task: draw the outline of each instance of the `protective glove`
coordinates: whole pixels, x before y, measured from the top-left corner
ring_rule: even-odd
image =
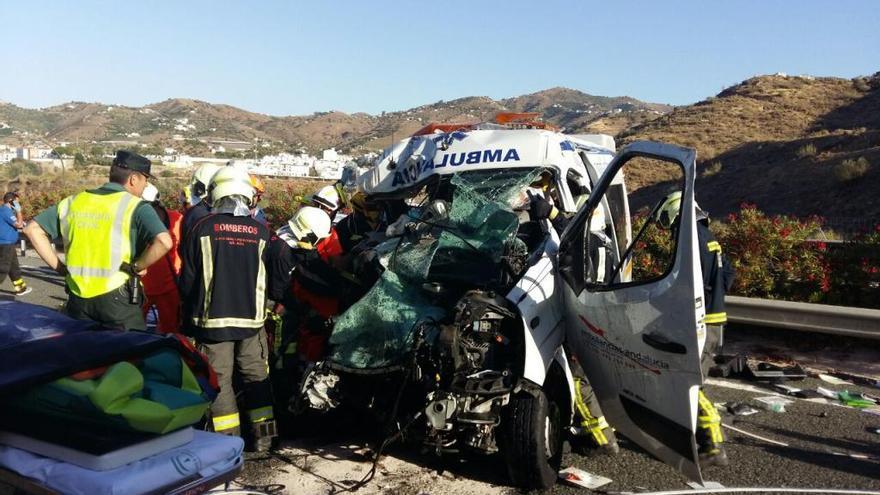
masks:
[[[546,219],[553,220],[558,214],[558,210],[547,200],[541,196],[535,195],[528,191],[529,200],[530,198],[529,214],[531,221],[540,221]]]

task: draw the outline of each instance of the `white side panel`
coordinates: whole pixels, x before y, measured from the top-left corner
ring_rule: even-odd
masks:
[[[531,267],[505,297],[516,305],[522,318],[525,346],[524,378],[540,385],[544,383],[546,372],[562,344],[565,333],[562,317],[561,299],[555,296],[556,289],[555,270],[553,259],[558,248],[558,238],[551,228],[551,237],[547,243],[544,255],[536,264]]]
[[[658,143],[636,142],[624,148],[602,177],[595,193],[604,195],[612,181],[611,172],[618,176],[617,168],[634,156],[658,157],[679,162],[684,166],[684,185],[677,248],[672,270],[660,280],[620,286],[584,288],[575,293],[572,285],[560,279],[560,290],[564,296],[568,346],[582,365],[593,386],[608,421],[624,435],[693,479],[701,480],[694,438],[698,389],[701,383],[699,334],[705,333],[702,279],[698,257],[693,192],[695,169],[695,154],[693,150]],[[569,250],[599,198],[592,198],[587,206],[578,213],[564,234],[563,249]]]

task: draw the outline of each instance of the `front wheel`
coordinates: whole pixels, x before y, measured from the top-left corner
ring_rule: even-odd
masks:
[[[527,391],[521,391],[514,395],[506,407],[502,422],[503,440],[501,449],[510,478],[516,486],[527,489],[546,489],[555,484],[562,457],[563,443],[561,413],[558,404],[550,400],[541,387],[535,387]]]

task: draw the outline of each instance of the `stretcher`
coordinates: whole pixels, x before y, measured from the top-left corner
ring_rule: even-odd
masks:
[[[188,443],[114,469],[102,471],[94,471],[66,462],[40,456],[18,448],[0,445],[0,493],[22,493],[40,495],[54,494],[91,495],[140,495],[167,494],[192,495],[206,492],[212,488],[230,482],[240,473],[243,463],[243,442],[241,438],[194,430],[193,440]]]

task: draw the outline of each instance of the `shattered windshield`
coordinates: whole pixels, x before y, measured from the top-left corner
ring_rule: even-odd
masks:
[[[539,169],[504,169],[455,174],[438,188],[432,199],[451,198],[447,215],[439,218],[429,216],[427,207],[413,208],[408,214],[411,227],[406,234],[390,238],[375,249],[387,257],[386,270],[368,293],[339,317],[330,338],[332,363],[345,368],[362,369],[382,368],[397,365],[413,345],[414,330],[424,323],[431,323],[443,318],[449,309],[437,304],[423,288],[426,282],[451,285],[462,280],[474,286],[490,285],[499,279],[501,259],[508,253],[525,253],[525,243],[516,237],[520,219],[514,209],[523,202],[523,193],[539,174]],[[429,340],[435,336],[429,332],[424,337]]]

